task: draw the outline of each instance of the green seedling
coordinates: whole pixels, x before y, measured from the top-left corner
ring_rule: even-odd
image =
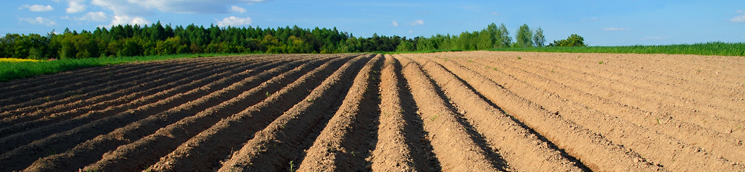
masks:
[[[294,172],[295,168],[294,170],[294,163],[293,162],[295,161],[290,161],[289,163],[290,167],[290,171],[293,172]]]
[[[431,121],[435,121],[439,116],[440,115],[435,115],[437,116],[431,117]]]
[[[603,61],[599,61],[599,64],[603,64],[604,62]]]
[[[472,60],[468,60],[469,63],[473,63],[473,61]]]
[[[493,70],[498,71],[498,68],[494,67]]]
[[[355,153],[357,152],[353,151],[350,153],[354,156],[352,157],[356,157]]]
[[[268,92],[266,92],[266,96],[269,97],[272,95]]]
[[[551,73],[554,73],[554,69],[553,70],[552,68]]]
[[[519,57],[518,55],[517,59],[521,59],[520,55]]]

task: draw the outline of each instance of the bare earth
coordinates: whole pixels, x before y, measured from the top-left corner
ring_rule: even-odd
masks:
[[[0,83],[0,170],[5,171],[73,171],[80,170],[113,171],[481,171],[745,171],[745,67],[745,57],[675,55],[557,53],[472,51],[420,54],[255,55],[234,57],[187,59],[117,65],[85,69]]]

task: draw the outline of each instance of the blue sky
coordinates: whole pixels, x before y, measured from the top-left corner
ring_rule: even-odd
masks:
[[[379,0],[341,1],[251,0],[224,0],[220,1],[198,0],[25,0],[21,1],[1,1],[0,9],[4,13],[0,17],[0,33],[46,33],[55,30],[60,33],[67,27],[74,30],[92,30],[99,26],[107,27],[113,24],[148,24],[159,21],[165,24],[186,25],[193,23],[199,25],[241,26],[280,27],[297,25],[302,28],[332,27],[352,33],[356,36],[369,37],[374,33],[387,36],[396,35],[410,37],[440,34],[458,34],[464,31],[481,30],[491,23],[504,23],[513,35],[520,25],[527,24],[533,29],[542,28],[548,41],[563,39],[574,33],[581,35],[591,45],[647,45],[693,43],[716,41],[731,42],[745,42],[745,1],[690,1],[686,0],[670,1],[629,0],[617,1],[474,1],[465,2],[445,1],[391,1]]]

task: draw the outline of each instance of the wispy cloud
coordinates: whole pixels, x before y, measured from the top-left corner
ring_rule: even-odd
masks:
[[[232,12],[245,13],[246,11],[246,9],[241,7],[235,6],[231,6],[231,10]]]
[[[408,33],[414,33],[414,31],[413,30],[409,30]]]
[[[602,30],[607,31],[625,31],[630,29],[627,28],[619,28],[613,27],[609,27],[607,28],[601,28]]]
[[[225,18],[221,21],[218,21],[217,24],[219,26],[236,26],[247,25],[251,24],[252,21],[251,18],[247,17],[243,18],[232,16],[231,17]]]
[[[741,15],[734,17],[729,20],[729,21],[737,23],[741,23],[745,22],[745,12],[741,11],[743,10],[737,10],[739,11],[735,12]]]
[[[35,18],[19,18],[20,21],[24,21],[34,25],[40,25],[53,26],[57,25],[56,22],[50,19],[41,17],[37,17]]]
[[[500,15],[502,14],[495,12],[490,13],[493,15]]]
[[[133,25],[137,24],[138,25],[146,25],[152,23],[142,17],[138,17],[122,16],[114,16],[113,21],[112,19],[111,25],[124,25],[128,24]]]
[[[45,5],[47,6],[41,5],[36,4],[34,5],[23,5],[17,9],[29,9],[29,11],[36,12],[41,12],[52,11],[53,9],[54,8],[50,5]]]
[[[70,0],[68,4],[69,6],[66,10],[67,13],[75,13],[84,12],[86,9],[85,1],[83,0]]]
[[[400,26],[399,25],[395,20],[393,22],[392,20],[392,25],[396,27]]]
[[[409,24],[413,26],[419,25],[423,25],[425,24],[423,20],[416,20],[409,23]]]
[[[100,11],[98,12],[89,12],[85,15],[82,17],[76,19],[76,20],[83,21],[95,21],[100,22],[108,20],[108,18],[106,14],[104,12]]]

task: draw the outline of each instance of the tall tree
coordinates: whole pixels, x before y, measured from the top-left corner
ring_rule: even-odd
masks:
[[[535,47],[543,47],[545,44],[545,38],[543,34],[543,30],[539,27],[535,32],[534,36],[533,37],[533,41],[535,45]]]
[[[516,46],[519,47],[526,48],[534,46],[533,45],[533,40],[532,42],[533,35],[532,37],[532,32],[527,24],[521,25],[517,32],[516,37]]]
[[[498,42],[498,47],[510,47],[512,43],[512,39],[509,35],[509,32],[505,24],[503,22],[499,27],[498,31],[500,31],[496,34],[498,34],[496,41]]]

